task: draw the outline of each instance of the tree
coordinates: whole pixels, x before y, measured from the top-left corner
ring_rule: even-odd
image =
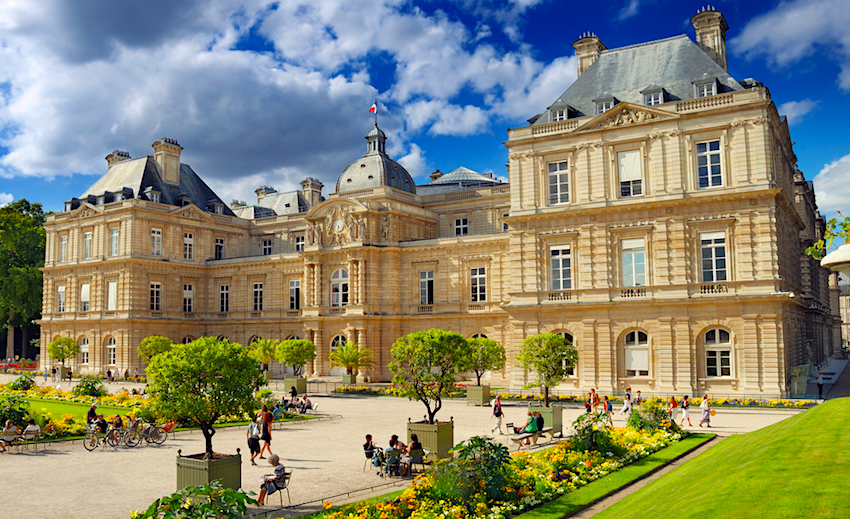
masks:
[[[478,386],[481,385],[481,376],[487,371],[499,371],[505,368],[506,360],[506,354],[503,346],[494,340],[484,337],[475,337],[467,340],[470,348],[470,357],[463,363],[461,371],[474,372],[476,376]]]
[[[64,367],[66,359],[73,358],[80,352],[80,347],[74,339],[69,337],[58,337],[48,344],[48,353],[49,357],[60,361],[63,367]]]
[[[7,330],[7,357],[14,357],[14,328],[29,326],[33,320],[40,318],[42,305],[42,273],[40,269],[44,265],[45,251],[45,232],[43,226],[45,215],[40,204],[32,204],[22,199],[0,208],[0,322]],[[22,349],[26,349],[27,341],[23,341]]]
[[[270,363],[275,359],[277,346],[280,341],[270,339],[258,338],[253,341],[249,347],[248,354],[250,356],[262,364],[264,370],[268,370]]]
[[[276,357],[278,361],[285,365],[292,366],[296,377],[303,376],[304,365],[316,358],[316,350],[315,346],[311,341],[300,339],[291,339],[280,342],[277,346],[276,353]]]
[[[535,372],[538,378],[536,381],[529,383],[529,386],[544,386],[544,406],[549,408],[549,388],[556,386],[568,377],[567,369],[577,366],[578,352],[570,341],[557,334],[548,334],[541,334],[526,338],[523,342],[518,355],[518,359],[523,368]]]
[[[461,370],[462,365],[470,355],[469,345],[464,337],[456,333],[437,329],[432,329],[427,331],[414,332],[397,340],[391,348],[391,354],[394,360],[389,365],[389,369],[394,373],[393,382],[398,388],[397,393],[410,399],[420,401],[426,406],[428,423],[433,424],[436,413],[442,408],[442,396],[455,386],[455,377]]]
[[[361,348],[358,343],[351,342],[347,342],[329,353],[328,357],[332,366],[345,368],[348,375],[355,374],[361,369],[370,369],[374,367],[375,363],[372,351],[366,348]]]
[[[162,336],[154,335],[146,338],[141,341],[137,348],[139,356],[145,364],[148,364],[152,358],[162,353],[170,351],[174,345],[170,338]]]
[[[188,344],[177,344],[169,351],[154,356],[147,367],[148,391],[153,397],[151,407],[152,412],[164,418],[197,425],[205,437],[205,451],[208,459],[213,456],[212,438],[215,433],[214,424],[220,417],[230,415],[241,415],[252,412],[255,403],[253,389],[266,384],[260,364],[254,359],[250,358],[241,345],[210,337],[202,337]]]

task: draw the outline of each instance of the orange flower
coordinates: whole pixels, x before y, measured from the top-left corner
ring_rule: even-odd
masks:
[[[329,500],[325,501],[324,500],[323,507],[324,509],[328,509],[332,507],[332,502]]]
[[[589,459],[585,461],[585,464],[586,468],[590,469],[592,466],[590,461]]]

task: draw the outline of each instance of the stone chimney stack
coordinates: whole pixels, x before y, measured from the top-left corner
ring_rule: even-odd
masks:
[[[123,151],[115,150],[110,154],[105,157],[108,164],[108,169],[112,167],[115,164],[127,160],[131,159],[129,152]]]
[[[300,183],[304,197],[311,208],[321,203],[322,199],[321,190],[322,192],[323,185],[319,180],[308,176],[305,180]]]
[[[578,76],[580,77],[599,57],[602,51],[607,49],[594,32],[585,32],[572,45],[576,51],[578,66]]]
[[[265,197],[266,195],[278,192],[274,188],[264,185],[254,191],[257,196],[257,204],[260,205]]]
[[[722,14],[716,10],[715,6],[706,6],[697,10],[697,14],[691,18],[691,22],[695,29],[696,35],[696,41],[699,47],[703,49],[724,71],[728,71],[727,60],[725,34],[729,27]]]
[[[431,178],[431,182],[433,182],[442,177],[443,173],[438,169],[437,169],[428,176]]]
[[[155,159],[161,170],[163,177],[163,182],[173,185],[179,185],[180,173],[180,155],[183,148],[178,143],[175,139],[172,139],[164,137],[152,144],[155,152]]]

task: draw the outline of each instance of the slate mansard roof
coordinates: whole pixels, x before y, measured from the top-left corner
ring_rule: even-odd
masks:
[[[423,196],[435,194],[493,187],[501,185],[507,185],[500,181],[493,178],[476,172],[465,167],[459,167],[451,172],[440,177],[427,184],[417,186],[417,193]]]

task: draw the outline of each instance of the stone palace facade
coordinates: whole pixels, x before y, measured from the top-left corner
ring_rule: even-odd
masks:
[[[156,141],[153,156],[134,158],[119,150],[107,156],[109,171],[80,197],[67,201],[64,212],[48,217],[41,360],[47,365],[46,343],[58,336],[72,336],[84,350],[71,364],[78,373],[144,368],[135,351],[142,338],[159,333],[177,342],[217,335],[247,345],[256,337],[311,339],[320,353],[307,373],[334,375],[326,356],[340,341],[355,341],[375,352],[378,367],[364,375],[371,380],[389,380],[390,345],[403,334],[434,327],[493,338],[506,346],[509,362],[504,372],[491,374],[491,384],[518,387],[528,378],[514,361],[522,339],[543,332],[563,333],[577,345],[580,360],[573,376],[559,389],[621,392],[628,386],[647,394],[702,393],[774,397],[787,394],[793,367],[824,365],[841,346],[836,279],[802,251],[824,232],[812,187],[798,169],[786,120],[778,114],[767,88],[753,79],[737,81],[726,72],[725,21],[719,12],[707,9],[693,17],[697,43],[685,35],[610,50],[592,33],[575,42],[580,77],[551,106],[508,134],[508,184],[461,167],[420,186],[385,151],[386,136],[376,125],[367,136],[367,152],[341,172],[333,193],[323,198],[321,183],[308,177],[299,191],[280,193],[267,186],[257,190],[257,202],[227,205],[180,159],[181,147],[172,138]]]

